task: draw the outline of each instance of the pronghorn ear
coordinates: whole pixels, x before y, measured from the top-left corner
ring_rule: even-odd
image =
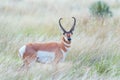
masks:
[[[65,35],[65,32],[62,34]]]
[[[69,31],[69,32],[72,36],[73,34],[74,33]]]

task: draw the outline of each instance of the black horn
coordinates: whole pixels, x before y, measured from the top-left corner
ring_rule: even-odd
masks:
[[[76,23],[76,18],[75,17],[71,17],[74,19],[74,23],[72,27],[69,32],[73,33]]]
[[[63,31],[64,34],[66,31],[62,26],[61,23],[62,18],[60,18],[59,21],[59,25]]]

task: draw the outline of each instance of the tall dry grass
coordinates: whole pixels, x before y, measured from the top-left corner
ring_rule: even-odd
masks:
[[[83,1],[65,0],[67,1],[62,0],[58,1],[53,0],[49,1],[45,0],[44,1],[40,0],[1,0],[0,3],[0,57],[1,55],[0,62],[0,79],[3,80],[53,80],[51,79],[58,80],[119,80],[120,72],[120,35],[119,37],[120,31],[120,18],[119,13],[120,5],[119,7],[120,1],[116,2],[112,0],[111,1],[107,0],[105,1],[109,4],[113,11],[114,15],[112,18],[106,18],[103,23],[103,21],[99,19],[95,19],[91,17],[89,13],[88,8],[91,3],[95,1],[96,0]],[[65,18],[64,19],[62,23],[65,28],[68,29],[72,26],[72,21],[71,16],[75,16],[77,20],[77,24],[72,39],[71,50],[69,51],[65,62],[63,63],[58,64],[58,71],[54,73],[54,68],[50,65],[49,64],[43,65],[44,64],[35,63],[27,73],[25,72],[17,72],[17,69],[22,65],[22,61],[18,56],[18,49],[25,44],[29,42],[34,42],[53,41],[59,41],[61,37],[62,34],[60,28],[59,30],[58,19],[61,17]]]

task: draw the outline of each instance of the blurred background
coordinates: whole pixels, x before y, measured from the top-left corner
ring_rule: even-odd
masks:
[[[0,22],[2,27],[2,25],[4,26],[8,29],[10,29],[6,26],[9,26],[12,30],[12,28],[14,29],[15,28],[20,30],[22,28],[26,28],[24,27],[30,28],[23,31],[25,32],[23,33],[27,34],[31,33],[27,31],[29,31],[33,34],[35,33],[40,34],[41,27],[40,29],[41,26],[42,28],[47,26],[57,28],[59,27],[58,22],[59,18],[61,17],[65,18],[64,22],[63,23],[64,26],[68,26],[67,27],[72,25],[72,22],[71,17],[74,16],[76,17],[78,21],[76,22],[79,24],[82,21],[83,24],[88,24],[86,23],[90,21],[89,20],[91,15],[90,10],[91,5],[96,2],[98,1],[96,0],[88,0],[90,1],[82,0],[75,0],[77,1],[71,0],[57,0],[59,1],[53,0],[50,1],[46,0],[11,0],[1,0],[0,5]],[[118,18],[120,14],[120,0],[100,0],[103,1],[108,5],[110,9],[113,14],[113,17]],[[37,32],[35,29],[33,32],[32,28],[34,28],[37,27]],[[78,25],[76,28],[80,27],[78,28],[82,27]],[[19,32],[16,30],[15,30],[15,31]],[[21,31],[20,34],[22,34]],[[58,31],[57,29],[56,31]]]

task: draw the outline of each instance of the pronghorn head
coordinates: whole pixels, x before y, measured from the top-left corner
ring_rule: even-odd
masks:
[[[71,17],[75,20],[74,21],[72,28],[68,31],[67,31],[62,27],[61,22],[62,18],[59,19],[59,24],[61,29],[62,29],[65,40],[70,41],[71,41],[71,36],[73,33],[75,27],[76,21],[75,17]]]

